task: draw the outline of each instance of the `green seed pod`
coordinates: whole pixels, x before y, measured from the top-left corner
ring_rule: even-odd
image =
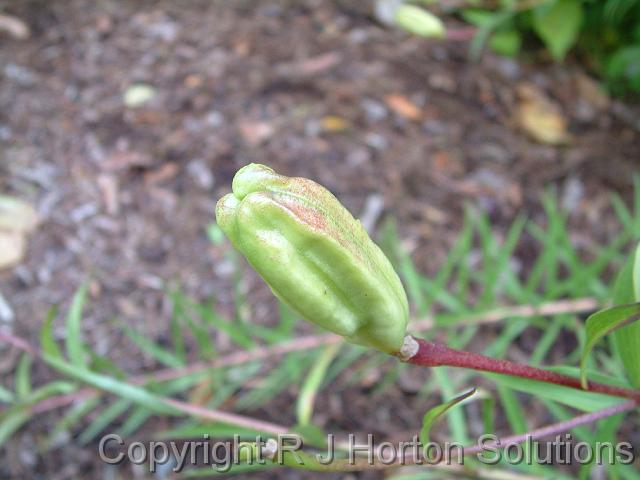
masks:
[[[389,353],[397,353],[402,345],[408,320],[408,306],[406,294],[398,277],[385,255],[371,240],[359,221],[354,218],[327,189],[309,179],[286,177],[263,165],[251,164],[239,170],[233,179],[232,192],[220,199],[216,207],[217,222],[233,244],[263,278],[277,297],[307,319],[356,343],[373,347]]]
[[[426,10],[411,4],[403,4],[396,9],[394,19],[397,25],[409,32],[427,38],[440,38],[444,37],[445,31],[444,25],[439,18]]]

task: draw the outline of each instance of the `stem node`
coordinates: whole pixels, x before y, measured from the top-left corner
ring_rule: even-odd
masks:
[[[397,355],[400,360],[404,362],[408,361],[418,353],[420,347],[418,342],[410,335],[406,335],[404,338],[403,344],[400,350]]]

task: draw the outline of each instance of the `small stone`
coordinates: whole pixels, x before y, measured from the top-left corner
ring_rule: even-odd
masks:
[[[368,121],[373,122],[379,121],[385,119],[388,115],[388,111],[386,107],[382,103],[372,99],[365,98],[361,101],[360,105],[363,110]]]
[[[457,86],[455,80],[452,76],[442,73],[434,73],[428,76],[428,83],[432,88],[450,93],[456,91]]]
[[[217,111],[211,111],[206,115],[205,120],[206,124],[212,127],[219,127],[223,125],[225,120],[223,114]]]
[[[374,132],[370,132],[365,135],[365,143],[372,148],[377,149],[375,150],[383,151],[387,149],[389,145],[387,138],[380,134]]]
[[[11,140],[13,133],[11,127],[3,124],[4,125],[0,125],[0,140],[3,141],[7,141]]]
[[[204,190],[210,190],[214,186],[215,178],[213,173],[211,169],[201,160],[192,160],[187,166],[187,171],[197,185]]]
[[[6,299],[5,299],[0,292],[0,322],[8,324],[12,323],[15,317],[14,312],[12,308]]]
[[[4,71],[4,75],[9,79],[15,81],[19,85],[23,87],[31,87],[36,83],[37,79],[36,74],[31,70],[27,68],[13,63],[10,63],[5,66]]]
[[[23,21],[19,18],[14,16],[4,14],[0,14],[0,32],[6,32],[15,39],[19,40],[23,40],[28,39],[31,33],[29,26]]]
[[[384,199],[382,195],[378,194],[371,194],[367,199],[361,215],[360,216],[361,223],[367,232],[371,233],[373,230],[384,208]]]
[[[496,65],[498,70],[502,75],[504,77],[509,80],[517,80],[521,75],[521,70],[518,62],[512,59],[508,58],[500,57],[498,60]]]
[[[151,263],[160,263],[164,261],[167,255],[167,250],[161,242],[152,243],[141,245],[138,249],[138,256],[144,261]]]
[[[254,147],[263,143],[272,137],[275,133],[275,129],[270,123],[262,121],[243,120],[239,122],[238,127],[242,137],[247,144]]]
[[[349,32],[347,37],[349,42],[353,44],[362,44],[366,42],[369,38],[369,34],[367,30],[362,28],[356,28]]]
[[[403,0],[376,0],[374,6],[374,14],[377,20],[384,25],[391,26],[395,25],[395,16],[398,9],[403,3]]]
[[[475,159],[483,162],[490,161],[502,164],[509,164],[513,159],[513,157],[506,148],[499,144],[493,143],[484,143],[473,149],[471,153]]]
[[[371,159],[371,155],[368,149],[364,147],[360,147],[348,153],[346,157],[346,162],[349,166],[353,168],[357,168],[366,165]]]
[[[70,212],[70,218],[76,223],[80,223],[90,218],[95,215],[99,212],[99,208],[97,204],[93,202],[78,206]]]
[[[575,176],[571,176],[565,181],[561,199],[561,205],[563,209],[571,214],[572,213],[576,212],[584,196],[584,186],[580,179]]]
[[[133,84],[125,91],[123,99],[125,105],[130,108],[137,108],[142,106],[152,100],[156,92],[152,86],[145,84]]]

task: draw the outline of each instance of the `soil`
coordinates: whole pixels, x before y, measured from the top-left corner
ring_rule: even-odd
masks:
[[[615,232],[605,212],[611,189],[628,198],[640,153],[639,109],[581,87],[594,81],[570,59],[562,66],[539,61],[530,64],[485,54],[479,62],[470,61],[467,41],[427,41],[379,25],[358,2],[318,1],[223,2],[214,0],[117,2],[0,1],[0,11],[21,18],[32,30],[27,40],[0,36],[0,191],[27,200],[36,207],[41,223],[30,239],[27,256],[20,265],[0,273],[0,293],[15,315],[4,318],[0,327],[36,343],[46,310],[56,303],[64,311],[78,285],[89,278],[90,300],[83,325],[86,341],[133,373],[149,366],[126,356],[127,344],[118,331],[123,321],[159,341],[166,337],[172,308],[165,292],[178,286],[197,300],[215,299],[220,314],[232,316],[232,268],[226,256],[228,244],[212,245],[207,233],[216,200],[229,190],[234,171],[249,162],[267,163],[281,173],[312,178],[332,190],[354,214],[367,214],[375,227],[385,215],[395,216],[403,242],[423,273],[435,272],[458,233],[465,204],[470,203],[488,211],[497,231],[504,229],[519,211],[538,217],[540,193],[552,185],[571,214],[578,242],[596,236],[604,241]],[[516,120],[524,89],[534,90],[555,108],[568,125],[568,141],[557,146],[535,142]],[[71,450],[42,459],[27,455],[3,463],[2,472],[28,479],[28,473],[54,467],[59,459],[75,458],[48,478],[98,478],[106,474],[87,448],[81,455]],[[138,107],[126,106],[123,96],[134,85],[149,85],[153,98]],[[254,274],[245,285],[255,302],[274,306],[268,291]],[[1,346],[3,377],[10,378],[16,354]],[[269,420],[292,423],[285,407]],[[256,322],[268,322],[271,308],[256,311]],[[28,429],[18,440],[27,443],[36,430]]]

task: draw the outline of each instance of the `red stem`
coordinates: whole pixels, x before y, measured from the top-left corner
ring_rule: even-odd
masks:
[[[430,342],[420,339],[415,339],[419,347],[417,353],[406,361],[412,364],[431,367],[438,366],[447,366],[458,367],[513,376],[560,385],[576,389],[583,390],[579,379],[563,375],[546,370],[505,360],[497,359],[474,353],[453,349],[441,344]],[[588,387],[589,391],[640,401],[640,391],[607,385],[589,381]]]

